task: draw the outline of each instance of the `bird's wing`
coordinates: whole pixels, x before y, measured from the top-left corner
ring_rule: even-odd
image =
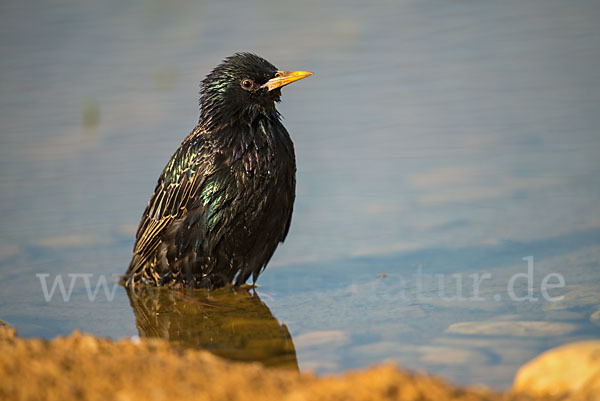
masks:
[[[203,190],[210,178],[214,173],[214,164],[205,148],[207,145],[200,139],[196,138],[194,141],[186,140],[175,153],[163,171],[156,186],[155,191],[146,208],[137,231],[134,252],[138,257],[134,258],[128,270],[130,274],[138,272],[157,250],[161,242],[162,233],[176,220],[185,214],[190,206]]]

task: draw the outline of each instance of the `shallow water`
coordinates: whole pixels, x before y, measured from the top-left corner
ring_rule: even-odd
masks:
[[[228,295],[216,305],[240,304],[256,313],[249,327],[266,326],[265,332],[247,343],[248,330],[230,341],[236,347],[220,352],[236,359],[257,359],[327,374],[391,359],[410,369],[430,371],[461,383],[508,387],[518,366],[551,346],[600,336],[600,135],[600,7],[596,1],[423,1],[351,3],[339,1],[284,4],[280,2],[199,4],[195,2],[123,4],[119,2],[16,2],[0,5],[0,215],[0,318],[15,326],[21,335],[49,337],[79,329],[109,337],[160,335],[179,343],[212,348],[202,337],[213,327],[243,327],[243,318],[217,312],[205,296],[156,295],[148,314],[158,313],[153,330],[140,326],[140,316],[123,287],[114,287],[114,297],[100,289],[91,302],[85,283],[93,290],[100,278],[123,273],[129,261],[135,229],[158,175],[175,148],[196,123],[198,82],[221,59],[237,50],[255,51],[283,69],[312,70],[316,75],[284,89],[279,108],[294,139],[298,162],[297,197],[290,235],[259,280],[255,295]],[[49,292],[58,276],[72,295],[65,302],[57,287],[47,303],[42,282]],[[224,346],[220,333],[212,349]],[[165,328],[180,325],[179,336]],[[528,298],[528,277],[529,264],[532,290]],[[215,323],[198,327],[201,318]]]

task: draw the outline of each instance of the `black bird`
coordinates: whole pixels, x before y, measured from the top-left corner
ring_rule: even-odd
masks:
[[[254,282],[270,259],[279,243],[284,241],[290,226],[295,193],[295,155],[292,141],[281,121],[274,103],[280,101],[281,87],[313,74],[305,71],[281,71],[261,57],[248,53],[239,53],[227,58],[201,82],[199,123],[183,141],[164,169],[144,213],[137,231],[133,257],[123,281],[129,287],[137,283],[175,287],[191,286],[211,289],[229,284],[241,285],[252,276]]]

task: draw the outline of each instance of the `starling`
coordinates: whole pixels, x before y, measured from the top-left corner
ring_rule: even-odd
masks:
[[[227,58],[201,82],[199,123],[183,141],[163,170],[137,230],[133,256],[123,281],[128,287],[140,283],[159,286],[180,287],[186,286],[212,289],[230,284],[241,285],[252,276],[254,282],[265,267],[279,243],[284,241],[290,226],[295,194],[295,155],[292,141],[281,121],[274,103],[280,101],[281,87],[313,74],[305,71],[281,71],[261,57],[248,53],[237,53]]]

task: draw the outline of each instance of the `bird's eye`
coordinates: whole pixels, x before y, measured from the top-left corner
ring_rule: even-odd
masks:
[[[243,79],[241,82],[242,89],[243,88],[247,90],[251,90],[254,85],[253,81],[249,79]]]

